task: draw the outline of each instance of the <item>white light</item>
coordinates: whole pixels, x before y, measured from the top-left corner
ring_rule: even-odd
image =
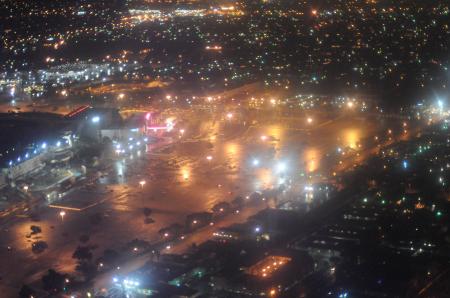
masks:
[[[95,116],[92,118],[92,122],[94,123],[98,123],[100,121],[100,117],[99,116]]]
[[[284,172],[286,169],[286,164],[282,162],[281,162],[277,164],[277,172],[280,173]]]
[[[261,229],[259,228],[261,227],[256,227],[255,230],[255,232],[259,233]]]
[[[213,160],[212,159],[212,156],[209,155],[205,158],[209,161]]]
[[[42,149],[45,149],[47,146],[48,145],[44,142],[41,146]]]
[[[57,147],[60,147],[61,146],[61,142],[59,140],[56,144]]]
[[[114,277],[113,280],[113,282],[117,283],[118,282],[118,278]]]
[[[253,163],[254,166],[258,166],[259,164],[259,160],[258,159],[254,159],[252,163]]]

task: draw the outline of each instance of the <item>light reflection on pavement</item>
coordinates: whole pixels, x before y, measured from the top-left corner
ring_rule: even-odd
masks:
[[[0,289],[19,288],[22,283],[35,280],[49,268],[67,272],[73,271],[75,263],[71,256],[83,234],[91,235],[89,244],[98,246],[94,254],[99,255],[106,248],[121,249],[125,243],[136,238],[152,242],[158,239],[158,230],[176,222],[182,223],[188,213],[210,210],[217,202],[233,200],[237,195],[245,195],[269,186],[277,186],[277,175],[273,172],[277,162],[284,161],[288,164],[287,175],[296,179],[301,171],[311,172],[320,169],[320,160],[323,154],[335,149],[339,145],[353,146],[363,137],[374,134],[378,128],[368,121],[347,117],[320,127],[314,132],[287,129],[278,124],[259,124],[249,127],[241,127],[238,134],[234,130],[219,125],[217,121],[202,119],[192,127],[199,127],[194,131],[189,131],[185,139],[164,150],[153,151],[127,165],[116,163],[105,182],[110,181],[108,197],[105,202],[82,212],[68,212],[63,221],[57,214],[58,210],[52,209],[43,210],[40,222],[33,223],[29,219],[17,218],[3,234],[1,244],[13,246],[13,252],[1,250],[0,255],[6,266],[0,269],[0,275],[3,279]],[[33,241],[45,240],[50,248],[38,255],[31,253],[31,241],[26,236],[32,223],[43,229],[42,235],[32,237]],[[174,246],[172,252],[181,252],[194,242],[199,243],[207,239],[216,227],[208,227]],[[223,221],[220,225],[225,225],[244,220],[259,209],[252,208]],[[143,207],[152,208],[155,224],[144,224]],[[97,213],[102,215],[102,222],[93,225],[89,218]],[[255,168],[250,165],[255,156],[261,160],[261,166]],[[262,134],[273,137],[271,141],[263,142],[260,138]],[[21,264],[20,270],[10,270],[15,264]],[[137,260],[125,265],[134,268],[132,264],[142,264]],[[144,179],[146,183],[141,189],[138,182]],[[208,153],[214,158],[210,161],[205,160]],[[97,197],[92,193],[92,201]],[[103,285],[101,279],[97,282]]]

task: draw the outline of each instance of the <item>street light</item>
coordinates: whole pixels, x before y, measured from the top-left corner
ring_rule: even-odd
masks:
[[[209,161],[213,160],[212,159],[212,156],[210,155],[209,155],[205,158]]]
[[[90,120],[94,123],[98,123],[100,121],[100,117],[99,116],[95,116]]]
[[[313,119],[310,117],[307,118],[307,123],[310,124],[313,122]]]
[[[145,180],[141,180],[139,183],[141,187],[142,189],[143,187],[146,183],[146,181]]]
[[[29,187],[28,187],[26,184],[23,188],[25,192],[27,192]]]
[[[62,212],[61,210],[59,214],[61,218],[61,220],[63,220],[65,215],[66,215],[66,213],[63,209]]]
[[[286,164],[284,162],[280,162],[279,164],[278,162],[276,169],[278,173],[283,173],[286,169]]]

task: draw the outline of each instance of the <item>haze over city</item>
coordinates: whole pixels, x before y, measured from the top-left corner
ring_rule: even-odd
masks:
[[[450,171],[450,95],[450,5],[447,1],[391,0],[243,1],[157,0],[0,0],[0,280],[0,297],[100,297],[111,298],[128,297],[448,297],[450,282]]]

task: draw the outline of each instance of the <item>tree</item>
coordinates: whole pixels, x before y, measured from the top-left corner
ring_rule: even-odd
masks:
[[[149,217],[152,213],[152,209],[151,209],[147,207],[143,209],[143,212],[144,216]]]
[[[47,274],[42,277],[43,287],[44,290],[51,292],[56,292],[56,293],[60,292],[64,289],[66,276],[57,272],[53,269],[49,269]]]
[[[32,235],[41,233],[42,231],[42,230],[39,226],[31,225],[30,228],[32,232],[31,233]]]
[[[33,289],[26,285],[23,285],[19,292],[19,297],[22,298],[29,298],[35,296],[35,291]]]
[[[92,258],[92,254],[89,247],[86,247],[78,246],[76,250],[74,252],[72,256],[72,258],[77,259],[80,261],[90,261]]]
[[[90,238],[89,235],[83,234],[85,235],[81,235],[79,239],[80,242],[84,243],[88,242]]]
[[[76,270],[82,273],[84,276],[86,280],[91,280],[96,275],[97,271],[97,266],[89,262],[83,261],[82,261],[76,266]]]

